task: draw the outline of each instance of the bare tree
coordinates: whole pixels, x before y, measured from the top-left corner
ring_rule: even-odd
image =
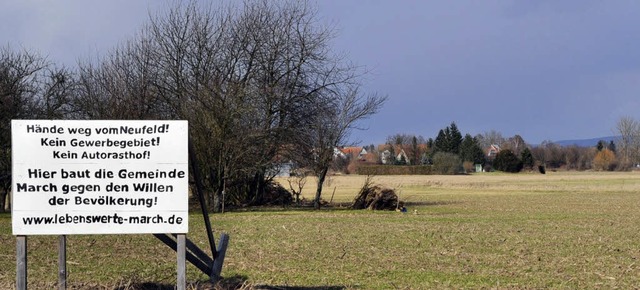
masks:
[[[526,143],[523,138],[519,135],[515,135],[505,140],[501,143],[495,143],[499,145],[504,149],[510,149],[516,156],[520,156],[521,152],[526,148]]]
[[[505,139],[500,132],[499,132],[495,130],[492,130],[485,132],[482,134],[477,135],[476,138],[478,140],[479,144],[483,150],[487,148],[492,145],[500,145],[504,143]]]
[[[287,179],[289,186],[289,187],[295,198],[295,202],[299,205],[301,201],[300,200],[300,196],[305,185],[306,185],[307,179],[307,175],[303,173],[301,174],[296,174],[289,177]]]
[[[315,122],[308,130],[306,134],[308,142],[307,147],[314,153],[309,160],[312,165],[313,170],[317,178],[317,187],[314,199],[314,208],[319,209],[323,187],[329,168],[333,160],[334,148],[340,145],[348,142],[348,137],[352,130],[359,129],[358,122],[378,112],[386,100],[386,97],[382,97],[375,95],[370,95],[366,96],[359,93],[358,89],[347,85],[343,90],[327,90],[328,95],[324,96],[326,107],[315,117]]]
[[[321,130],[342,130],[329,133],[336,142],[345,140],[348,131],[359,117],[356,111],[362,100],[354,88],[358,78],[353,67],[331,54],[330,41],[334,33],[329,27],[320,25],[315,10],[304,2],[276,2],[264,1],[246,1],[239,7],[221,5],[214,7],[192,2],[175,6],[164,15],[155,15],[134,39],[116,49],[97,64],[89,63],[79,66],[77,94],[74,99],[74,114],[80,118],[126,118],[187,119],[190,125],[190,158],[214,209],[219,210],[223,191],[228,200],[238,204],[261,203],[266,185],[272,180],[274,164],[284,159],[301,159],[295,156],[309,156],[319,142],[311,146],[308,132],[324,123],[323,117],[337,124]]]
[[[559,168],[566,165],[566,152],[561,145],[548,141],[543,141],[541,145],[538,147],[542,149],[542,154],[543,154],[542,158],[535,160],[540,160],[544,162],[544,165],[550,168]],[[534,157],[538,158],[539,157],[534,154]]]
[[[53,119],[64,117],[68,108],[66,97],[73,88],[73,78],[70,72],[63,68],[58,68],[39,55],[28,51],[14,51],[8,46],[0,49],[0,211],[4,210],[6,198],[11,186],[11,130],[10,125],[12,119],[44,118]]]
[[[75,90],[71,101],[71,117],[81,119],[159,119],[166,118],[166,106],[160,98],[154,85],[159,73],[156,66],[153,53],[155,48],[151,42],[145,40],[143,35],[139,41],[131,40],[124,44],[113,49],[109,54],[98,60],[96,64],[88,61],[79,63]]]
[[[619,138],[616,143],[618,152],[621,154],[620,159],[621,165],[624,169],[640,163],[640,123],[631,117],[627,116],[619,119],[616,125],[616,128],[619,134]]]
[[[386,143],[390,144],[399,145],[408,145],[412,143],[412,138],[417,138],[418,143],[425,143],[424,138],[421,136],[417,136],[410,134],[405,134],[399,133],[397,134],[391,135],[386,138]]]

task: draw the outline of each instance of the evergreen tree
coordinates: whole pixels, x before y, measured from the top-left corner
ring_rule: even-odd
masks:
[[[598,151],[602,151],[605,147],[605,141],[601,140],[599,140],[596,146],[596,147]]]
[[[472,138],[470,134],[466,134],[462,141],[460,145],[460,156],[463,161],[467,161],[471,162],[475,164],[484,164],[485,160],[484,159],[484,153],[478,142],[476,138]]]
[[[612,151],[614,153],[616,153],[616,146],[613,140],[611,140],[608,146],[608,149]]]
[[[441,129],[438,134],[435,140],[434,141],[434,153],[439,152],[447,152],[448,142],[447,143],[447,138],[445,132],[445,130]]]
[[[461,134],[456,125],[453,121],[449,127],[449,133],[448,137],[449,141],[449,150],[448,152],[456,154],[460,154],[460,146],[463,140],[462,134]]]
[[[476,143],[472,150],[473,152],[473,160],[474,164],[481,164],[484,166],[486,162],[484,150],[481,148],[478,142],[476,142]]]
[[[435,140],[434,145],[435,145],[434,152],[443,152],[456,154],[460,154],[460,146],[463,140],[462,136],[455,123],[456,122],[452,122],[450,126],[440,130]]]
[[[533,155],[531,151],[527,146],[522,152],[521,155],[521,160],[523,164],[524,168],[526,168],[530,170],[533,168],[534,164],[534,160]]]
[[[460,154],[459,154],[463,162],[464,161],[473,161],[473,158],[470,153],[471,148],[473,147],[474,141],[470,134],[466,134],[464,137],[460,146]]]
[[[415,164],[413,165],[419,164],[420,154],[421,156],[418,144],[418,141],[416,136],[413,136],[412,140],[411,149],[412,152],[410,153],[412,154],[411,159],[411,164]]]

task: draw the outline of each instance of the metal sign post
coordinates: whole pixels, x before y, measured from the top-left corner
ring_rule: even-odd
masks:
[[[67,289],[67,282],[66,253],[66,235],[59,235],[58,260],[58,289],[63,290]]]
[[[181,290],[186,290],[186,258],[185,260],[186,254],[186,234],[178,234],[177,237],[177,280],[176,289]]]
[[[16,290],[27,290],[27,236],[17,236],[16,243]]]

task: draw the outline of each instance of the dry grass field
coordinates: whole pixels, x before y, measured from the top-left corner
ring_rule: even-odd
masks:
[[[323,198],[328,201],[333,197],[334,207],[316,211],[305,208],[277,208],[212,215],[213,230],[227,232],[232,236],[222,276],[247,289],[265,287],[321,289],[489,289],[631,289],[640,287],[640,173],[551,172],[547,174],[483,174],[460,176],[381,176],[372,178],[376,184],[396,189],[401,199],[407,202],[409,213],[347,210],[345,206],[352,200],[364,182],[365,176],[333,176],[325,188]],[[112,289],[141,282],[171,285],[175,280],[175,254],[150,235],[69,236],[69,284],[80,289]],[[57,271],[56,237],[29,236],[29,282],[33,289],[47,289],[55,286]],[[10,288],[15,278],[15,238],[11,236],[10,215],[0,215],[0,238],[3,248],[0,264],[0,288]],[[189,238],[203,247],[207,241],[201,216],[194,213],[191,217]],[[189,264],[187,279],[195,284],[207,279]],[[310,199],[316,186],[311,178],[305,188],[304,197]]]
[[[544,175],[533,173],[510,174],[502,173],[488,173],[460,176],[439,175],[405,176],[373,176],[372,180],[377,184],[386,187],[395,189],[401,200],[408,202],[430,202],[423,197],[444,194],[468,194],[473,196],[485,194],[490,195],[536,194],[553,193],[616,193],[633,192],[640,193],[640,172],[630,172],[626,173],[614,172],[551,172]],[[364,183],[366,176],[358,175],[330,176],[323,189],[323,199],[330,200],[335,188],[334,202],[341,203],[350,203]],[[309,178],[303,190],[303,196],[307,199],[312,199],[316,188],[315,179]],[[286,177],[276,180],[288,189],[289,187]]]

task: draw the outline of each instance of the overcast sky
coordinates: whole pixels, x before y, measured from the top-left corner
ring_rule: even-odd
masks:
[[[413,134],[436,138],[438,130],[455,121],[462,133],[476,134],[495,129],[507,138],[519,133],[527,142],[535,144],[545,140],[581,139],[614,135],[616,121],[623,116],[640,117],[640,1],[603,1],[599,0],[553,1],[398,1],[327,0],[316,2],[322,23],[336,27],[337,35],[333,43],[335,51],[370,71],[363,83],[363,91],[388,95],[388,102],[380,113],[362,123],[369,130],[353,133],[352,139],[362,144],[383,143],[388,136],[398,133]],[[119,43],[135,35],[150,14],[162,12],[172,1],[92,0],[55,1],[41,0],[0,0],[0,43],[39,52],[54,62],[74,67],[76,59],[85,59],[103,54]]]

